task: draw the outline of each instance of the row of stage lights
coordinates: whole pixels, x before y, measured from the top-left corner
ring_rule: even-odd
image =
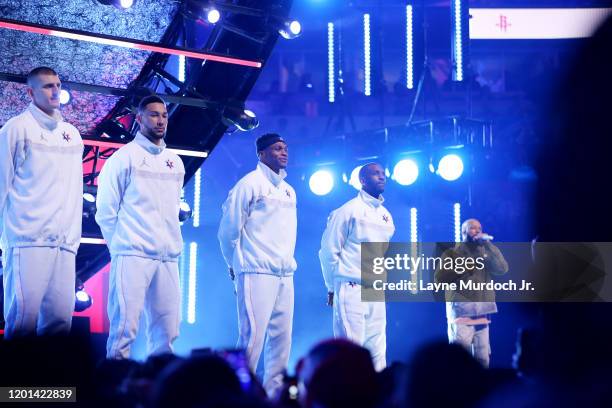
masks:
[[[446,154],[439,160],[437,168],[431,162],[427,169],[432,173],[434,173],[443,179],[450,182],[458,180],[462,176],[464,169],[463,161],[459,155],[455,154]],[[414,184],[417,180],[419,176],[419,166],[416,160],[410,158],[406,158],[397,162],[391,172],[387,167],[385,170],[386,176],[389,177],[401,186],[408,186]],[[322,169],[314,172],[308,180],[309,188],[315,195],[322,196],[329,194],[333,190],[335,183],[335,177],[331,170]],[[359,190],[361,186],[358,175],[361,166],[357,166],[352,171],[349,178],[345,172],[342,176],[342,181]]]
[[[278,26],[278,31],[280,35],[287,39],[292,39],[297,37],[301,34],[302,30],[300,22],[296,20],[288,20],[283,22]],[[202,14],[206,21],[211,24],[215,24],[222,20],[222,12],[213,6],[205,6],[202,10]],[[125,10],[129,9],[135,4],[135,0],[98,0],[98,2],[104,5],[114,6],[114,7]]]
[[[297,20],[286,20],[281,23],[278,28],[278,31],[281,36],[286,39],[293,39],[301,35],[302,31],[301,23]],[[222,16],[221,12],[217,9],[213,7],[209,7],[204,9],[204,15],[207,22],[211,24],[216,24],[221,20]]]

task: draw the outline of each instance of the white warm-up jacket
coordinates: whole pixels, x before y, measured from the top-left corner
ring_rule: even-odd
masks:
[[[175,154],[165,149],[165,144],[158,146],[149,141],[144,135],[138,133],[133,141],[122,147],[107,160],[98,178],[97,207],[96,220],[109,247],[111,255],[130,255],[167,261],[176,261],[182,250],[183,245],[179,222],[179,207],[185,172],[181,159]]]
[[[278,175],[260,161],[256,169],[242,178],[229,193],[228,197],[223,206],[223,214],[218,233],[222,253],[228,266],[233,268],[236,273],[259,273],[286,276],[292,275],[297,266],[294,256],[297,226],[296,205],[296,195],[294,189],[283,180],[287,173],[282,169]]]
[[[356,197],[331,213],[328,219],[327,226],[323,235],[319,255],[325,284],[329,293],[334,291],[334,281],[348,281],[361,283],[361,243],[368,242],[389,242],[395,230],[391,214],[382,206],[383,198],[378,199],[361,190]]]
[[[24,112],[8,121],[0,130],[0,247],[4,250],[15,247],[30,247],[34,246],[59,247],[75,254],[80,244],[82,219],[83,172],[82,167],[83,142],[77,129],[63,120],[58,110],[50,117],[32,103]]]

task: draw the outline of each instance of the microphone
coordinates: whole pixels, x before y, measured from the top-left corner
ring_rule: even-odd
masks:
[[[491,241],[495,238],[491,235],[483,233],[479,239],[479,240],[484,241]]]

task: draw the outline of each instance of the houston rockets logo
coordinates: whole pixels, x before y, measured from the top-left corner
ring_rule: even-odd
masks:
[[[62,132],[62,137],[66,142],[70,142],[71,140],[71,139],[70,135],[66,132]]]
[[[169,169],[173,169],[174,165],[172,161],[168,159],[165,163],[166,165]]]
[[[498,28],[499,26],[500,31],[507,32],[508,28],[513,25],[509,23],[508,20],[507,16],[501,15],[499,17],[499,21],[496,25]]]

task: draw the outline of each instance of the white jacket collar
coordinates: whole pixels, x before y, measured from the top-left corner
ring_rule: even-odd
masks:
[[[280,169],[279,174],[276,173],[265,164],[259,161],[257,167],[263,174],[274,186],[278,186],[287,175],[286,171],[284,169]]]
[[[55,109],[52,116],[50,116],[38,108],[32,101],[28,107],[29,111],[37,122],[43,127],[49,130],[53,130],[57,128],[59,122],[64,121],[59,110]]]
[[[166,145],[163,139],[160,146],[154,144],[145,136],[139,131],[138,131],[133,141],[149,152],[156,155],[161,153],[165,149]]]
[[[378,199],[372,196],[363,190],[360,190],[358,194],[359,197],[367,204],[375,208],[379,206],[381,206],[384,201],[384,199],[382,195],[380,195]]]

